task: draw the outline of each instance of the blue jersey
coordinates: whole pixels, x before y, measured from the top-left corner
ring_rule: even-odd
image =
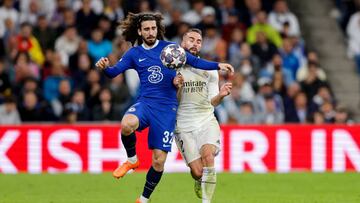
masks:
[[[154,46],[148,49],[143,46],[136,46],[129,49],[117,63],[116,65],[104,69],[104,73],[109,77],[112,78],[129,69],[135,69],[139,75],[140,81],[140,94],[138,100],[150,104],[161,104],[178,105],[176,94],[176,88],[173,84],[173,79],[176,75],[176,71],[168,68],[163,65],[160,59],[160,53],[164,47],[173,43],[168,41],[157,40]],[[196,68],[207,70],[218,70],[218,63],[204,60],[194,56],[187,52],[187,61],[186,63]]]

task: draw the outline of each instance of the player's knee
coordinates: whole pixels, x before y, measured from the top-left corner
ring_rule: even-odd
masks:
[[[134,131],[132,127],[132,126],[127,123],[121,123],[121,134],[125,135],[129,135]]]
[[[166,158],[167,157],[153,157],[152,164],[153,168],[158,171],[163,171]]]
[[[213,153],[210,152],[208,153],[203,154],[202,159],[202,163],[203,161],[204,166],[213,166],[214,164],[214,159],[215,157]]]

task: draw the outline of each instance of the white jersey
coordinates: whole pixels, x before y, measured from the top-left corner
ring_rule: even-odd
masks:
[[[176,129],[185,132],[192,131],[199,128],[207,122],[214,118],[214,108],[211,103],[211,99],[218,94],[219,90],[218,82],[219,78],[217,70],[207,71],[193,68],[189,66],[184,67],[186,68],[182,68],[178,71],[184,76],[184,84],[181,91],[181,97],[179,103],[179,107],[177,113],[177,124]]]

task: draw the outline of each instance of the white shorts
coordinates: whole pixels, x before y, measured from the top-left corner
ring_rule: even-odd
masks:
[[[200,127],[199,129],[187,132],[178,130],[175,131],[175,140],[178,148],[181,154],[187,165],[197,159],[201,158],[200,151],[201,147],[206,144],[213,144],[216,148],[216,156],[220,150],[220,128],[218,123],[215,117],[214,118]]]

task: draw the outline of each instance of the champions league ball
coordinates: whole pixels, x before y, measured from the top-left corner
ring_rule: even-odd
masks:
[[[170,44],[163,48],[162,52],[161,50],[160,58],[164,66],[165,66],[170,69],[178,69],[184,66],[186,62],[186,54],[184,49],[178,45],[176,44]]]

